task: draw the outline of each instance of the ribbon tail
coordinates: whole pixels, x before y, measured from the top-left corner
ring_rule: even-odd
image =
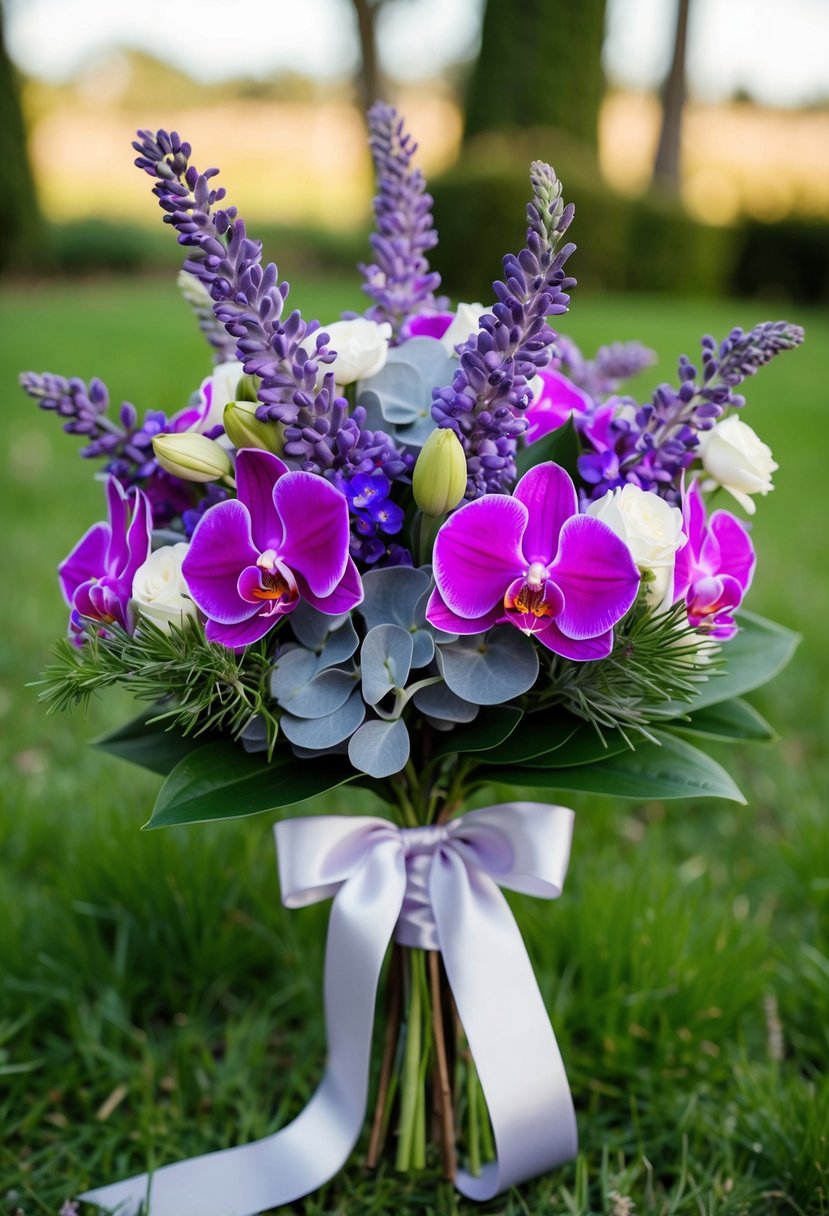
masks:
[[[457,854],[447,849],[436,855],[429,885],[444,965],[489,1110],[498,1159],[475,1176],[459,1170],[455,1186],[467,1197],[481,1202],[575,1157],[578,1143],[575,1112],[560,1052],[520,932],[504,897],[492,878],[474,867],[467,867]]]
[[[310,1102],[295,1120],[279,1132],[257,1142],[204,1155],[82,1194],[79,1198],[126,1216],[133,1216],[144,1201],[149,1216],[249,1216],[291,1202],[320,1187],[343,1167],[358,1139],[365,1117],[375,1001],[384,957],[401,908],[405,887],[405,866],[398,842],[390,841],[374,848],[340,890],[333,903],[328,932],[325,965],[325,1011],[329,1053],[325,1076]]]

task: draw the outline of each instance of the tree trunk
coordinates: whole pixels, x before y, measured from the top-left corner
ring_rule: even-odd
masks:
[[[382,0],[352,0],[356,11],[361,51],[361,67],[357,81],[361,105],[364,112],[378,99],[380,90],[380,79],[376,41],[376,16]]]
[[[605,0],[523,0],[519,3],[489,0],[484,15],[481,49],[468,89],[465,139],[483,132],[519,127],[550,126],[574,136],[594,150],[598,143],[598,116],[604,90],[604,77],[601,59],[605,19]]]
[[[0,162],[3,166],[3,184],[0,193],[0,272],[11,269],[26,269],[43,267],[49,263],[48,248],[27,152],[26,137],[20,104],[17,74],[6,52],[3,34],[3,8],[0,4]]]
[[[654,184],[674,195],[679,195],[681,174],[681,132],[683,111],[686,98],[685,68],[690,0],[678,0],[674,46],[671,67],[662,89],[662,120],[653,173]]]

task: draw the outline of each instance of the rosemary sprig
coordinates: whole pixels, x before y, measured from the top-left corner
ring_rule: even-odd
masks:
[[[278,732],[278,724],[268,692],[267,680],[273,665],[273,636],[237,652],[206,640],[202,627],[192,620],[164,631],[151,621],[143,618],[134,635],[112,624],[102,636],[95,631],[101,623],[91,621],[87,639],[81,647],[64,638],[53,648],[54,659],[36,685],[50,713],[88,705],[90,698],[104,688],[120,685],[142,701],[158,702],[168,699],[170,704],[152,721],[165,724],[165,729],[177,728],[187,736],[218,730],[238,738],[256,715],[261,715],[266,725],[270,759]]]

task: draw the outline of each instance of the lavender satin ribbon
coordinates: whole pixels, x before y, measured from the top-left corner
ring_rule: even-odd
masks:
[[[384,957],[393,934],[405,945],[439,949],[488,1106],[498,1158],[476,1176],[460,1171],[455,1184],[465,1196],[482,1201],[572,1158],[578,1149],[575,1115],[560,1053],[519,931],[499,886],[550,900],[560,895],[569,857],[574,812],[562,807],[519,802],[474,811],[443,826],[401,829],[382,819],[328,816],[291,820],[275,825],[283,903],[293,909],[334,896],[328,932],[324,978],[328,1065],[320,1086],[300,1116],[276,1134],[247,1145],[215,1152],[85,1193],[81,1199],[130,1216],[146,1201],[150,1216],[252,1216],[312,1192],[341,1170],[358,1139],[365,1117],[375,1000]]]

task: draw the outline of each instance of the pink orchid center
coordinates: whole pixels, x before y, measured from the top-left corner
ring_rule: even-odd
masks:
[[[504,609],[509,619],[526,634],[533,634],[544,628],[550,620],[559,614],[563,606],[563,597],[559,588],[549,577],[549,570],[544,563],[536,561],[529,564],[522,578],[512,581],[504,596]]]
[[[280,560],[276,551],[272,548],[264,551],[257,559],[258,581],[245,589],[253,600],[266,601],[286,600],[286,604],[294,602],[298,597],[298,588],[291,572]]]

